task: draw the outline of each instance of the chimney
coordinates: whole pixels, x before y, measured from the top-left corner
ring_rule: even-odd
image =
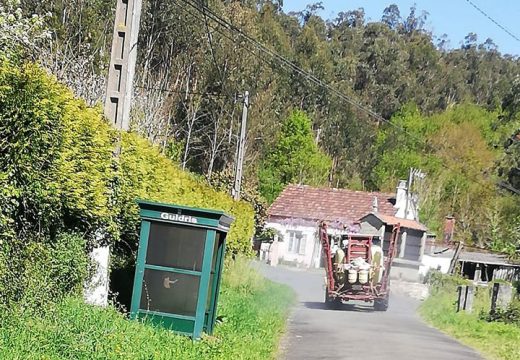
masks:
[[[406,210],[407,198],[407,188],[406,184],[407,184],[406,180],[400,180],[396,191],[396,201],[394,207],[396,210],[395,216],[399,218],[406,218],[406,213],[405,215]]]
[[[447,244],[451,243],[453,241],[453,237],[455,225],[455,218],[452,216],[448,216],[445,218],[444,229],[444,235],[443,240],[444,238],[444,243]]]
[[[378,212],[378,200],[376,196],[374,196],[372,204],[372,212],[375,214],[379,213]]]

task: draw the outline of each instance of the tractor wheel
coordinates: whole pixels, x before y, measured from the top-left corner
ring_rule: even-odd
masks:
[[[336,310],[340,308],[342,304],[341,299],[329,297],[328,290],[326,287],[325,292],[325,306],[327,309]]]
[[[375,299],[374,302],[374,310],[377,311],[387,311],[389,303],[389,298],[387,295],[385,298],[381,299]]]

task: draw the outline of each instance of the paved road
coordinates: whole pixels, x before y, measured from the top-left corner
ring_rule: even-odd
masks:
[[[264,275],[274,281],[290,285],[297,293],[300,301],[289,320],[288,331],[282,343],[281,359],[294,360],[332,359],[387,360],[443,360],[447,359],[460,360],[473,360],[482,359],[476,352],[423,323],[416,313],[418,302],[399,295],[391,294],[389,310],[385,312],[373,312],[371,306],[361,305],[344,305],[343,310],[326,310],[323,305],[324,292],[323,285],[323,276],[322,272],[296,270],[280,267],[275,268],[257,263],[256,265]]]

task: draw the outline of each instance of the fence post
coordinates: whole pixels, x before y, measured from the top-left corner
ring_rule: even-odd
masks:
[[[459,312],[465,308],[466,296],[466,290],[467,286],[461,285],[460,284],[457,288],[458,296],[457,304],[457,308],[456,312]]]
[[[477,264],[476,267],[476,269],[474,275],[474,281],[477,282],[481,281],[482,272],[482,268],[481,264]]]
[[[464,310],[468,313],[471,313],[473,305],[475,292],[474,289],[476,289],[472,286],[467,286],[466,289],[466,297]]]
[[[457,289],[458,291],[457,310],[455,311],[459,312],[464,310],[465,312],[470,313],[472,312],[475,291],[473,286],[459,285]]]
[[[495,314],[497,307],[503,309],[507,308],[511,301],[513,296],[512,286],[498,283],[494,283],[493,286],[491,304],[491,314]]]
[[[491,306],[490,313],[493,314],[495,313],[496,309],[496,305],[499,289],[499,285],[501,284],[495,283],[493,285],[492,291]]]

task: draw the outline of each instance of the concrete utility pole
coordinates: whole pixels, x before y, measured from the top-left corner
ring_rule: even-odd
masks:
[[[419,178],[421,181],[426,176],[420,169],[410,168],[406,191],[406,201],[404,218],[406,219],[410,219],[410,215],[409,217],[408,213],[411,206],[410,202],[412,201],[412,194],[413,196],[412,188],[415,178]],[[418,221],[419,220],[414,217],[413,216],[412,220],[416,220]],[[414,213],[415,211],[417,209],[414,209]]]
[[[137,45],[142,4],[142,0],[117,0],[110,64],[107,85],[104,112],[112,126],[121,131],[129,130],[130,124],[130,112],[132,99],[137,50]],[[96,266],[96,272],[89,281],[85,284],[84,295],[87,302],[94,305],[104,306],[108,304],[110,246],[96,246],[89,255]],[[98,241],[102,241],[106,237],[102,228],[96,235]],[[120,150],[120,144],[118,144],[115,154],[117,158]]]
[[[116,129],[123,130],[129,130],[130,125],[129,121],[133,89],[133,83],[135,71],[137,52],[137,46],[142,4],[142,0],[117,0],[116,12],[113,36],[111,56],[104,111],[105,115]]]
[[[248,114],[249,100],[249,92],[245,91],[243,98],[243,106],[240,137],[238,143],[238,153],[235,172],[235,181],[233,191],[233,195],[235,200],[240,200],[241,187],[243,172],[243,165],[245,153],[246,137],[247,118]]]

